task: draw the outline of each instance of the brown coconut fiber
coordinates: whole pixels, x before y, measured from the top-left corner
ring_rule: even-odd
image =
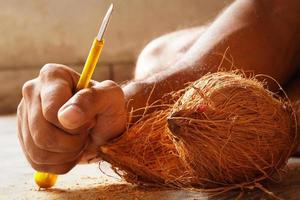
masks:
[[[129,127],[124,134],[110,143],[101,147],[99,154],[105,160],[111,163],[114,170],[128,182],[135,184],[152,184],[161,186],[185,188],[197,188],[201,190],[215,192],[256,185],[264,179],[278,180],[289,157],[296,147],[297,143],[297,135],[295,115],[287,98],[273,93],[266,89],[264,84],[253,78],[246,78],[242,72],[220,72],[208,74],[193,83],[182,92],[174,93],[177,101],[170,104],[161,104],[160,108],[151,113],[147,113]]]

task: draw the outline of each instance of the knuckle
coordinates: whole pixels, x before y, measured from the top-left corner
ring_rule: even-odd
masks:
[[[62,65],[57,64],[53,64],[50,63],[46,64],[41,68],[39,75],[42,78],[51,77],[55,77],[59,75],[64,74],[66,71],[66,67]]]
[[[75,102],[81,104],[85,104],[89,103],[94,102],[97,96],[96,97],[97,92],[95,88],[87,88],[82,90],[76,94],[77,96],[76,101],[78,102]]]
[[[32,92],[34,88],[35,82],[34,78],[33,80],[30,80],[24,83],[22,89],[22,93],[23,97],[27,96],[28,94],[32,93]]]
[[[104,86],[111,87],[115,87],[119,85],[115,82],[111,80],[105,80],[100,83],[103,84]]]
[[[45,64],[41,69],[40,72],[40,76],[42,76],[47,75],[49,71],[53,70],[54,67],[55,69],[55,65],[51,64],[47,63],[49,64]]]
[[[121,98],[124,97],[124,93],[120,86],[116,82],[109,80],[104,80],[106,81],[102,81],[98,86],[97,84],[96,89],[101,96],[103,92],[106,92],[112,95],[117,98]]]
[[[79,102],[83,102],[80,104],[92,103],[90,102],[95,102],[95,101],[97,97],[97,90],[94,88],[90,88],[82,90],[82,92],[78,93],[78,98]]]

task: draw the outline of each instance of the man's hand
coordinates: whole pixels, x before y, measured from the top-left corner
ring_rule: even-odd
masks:
[[[125,108],[125,103],[123,91],[117,84],[112,81],[107,81],[99,82],[91,81],[89,88],[80,90],[75,94],[75,89],[79,78],[78,74],[66,66],[55,64],[47,64],[42,68],[38,77],[25,83],[22,90],[23,98],[20,103],[18,109],[18,134],[20,142],[26,157],[34,169],[41,171],[62,174],[67,172],[80,162],[86,162],[97,156],[97,148],[109,140],[119,135],[125,130],[127,118],[127,112]]]

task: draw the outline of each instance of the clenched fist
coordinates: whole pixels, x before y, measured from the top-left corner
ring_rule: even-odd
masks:
[[[66,66],[55,64],[47,64],[42,68],[38,77],[25,83],[22,90],[23,97],[18,107],[18,134],[20,142],[26,157],[34,169],[41,171],[62,174],[67,172],[80,162],[87,162],[97,157],[97,148],[109,140],[118,136],[125,130],[127,119],[127,112],[125,108],[125,101],[123,92],[119,85],[112,81],[104,81],[102,82],[90,81],[90,87],[76,92],[76,85],[79,79],[79,74]]]

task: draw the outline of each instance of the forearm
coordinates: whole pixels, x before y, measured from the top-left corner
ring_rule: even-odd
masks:
[[[134,109],[144,107],[148,99],[150,103],[160,98],[166,93],[183,88],[185,83],[193,81],[199,78],[204,74],[210,71],[216,71],[220,65],[224,52],[229,48],[227,57],[232,56],[232,62],[223,62],[221,67],[227,69],[231,68],[233,63],[235,67],[256,73],[262,73],[267,74],[275,78],[281,83],[285,82],[295,68],[293,64],[299,41],[296,35],[299,24],[295,17],[283,16],[281,11],[276,10],[276,3],[270,0],[268,3],[273,3],[271,7],[266,7],[268,4],[263,1],[248,1],[238,1],[233,4],[214,21],[183,57],[173,66],[166,69],[166,70],[140,81],[134,81],[123,87],[128,102],[130,100],[129,107]],[[281,20],[277,21],[272,18],[281,15]],[[288,18],[291,25],[285,23]],[[153,92],[150,98],[149,97],[153,88]]]
[[[300,16],[296,11],[289,8],[282,8],[271,0],[265,1],[246,1],[238,1],[231,5],[206,31],[175,67],[179,67],[183,70],[191,70],[197,72],[202,72],[204,67],[210,71],[216,70],[220,67],[227,69],[233,66],[247,71],[251,71],[256,74],[261,73],[271,75],[283,85],[296,68],[295,61],[295,56],[299,48],[300,42],[299,38]],[[220,65],[223,55],[227,57],[230,61],[224,62]],[[293,3],[296,1],[285,1],[285,4]],[[298,13],[300,13],[300,3],[298,3]],[[278,11],[277,7],[279,7],[283,10]],[[226,49],[228,50],[226,56],[225,53]],[[299,15],[297,18],[295,15]]]

